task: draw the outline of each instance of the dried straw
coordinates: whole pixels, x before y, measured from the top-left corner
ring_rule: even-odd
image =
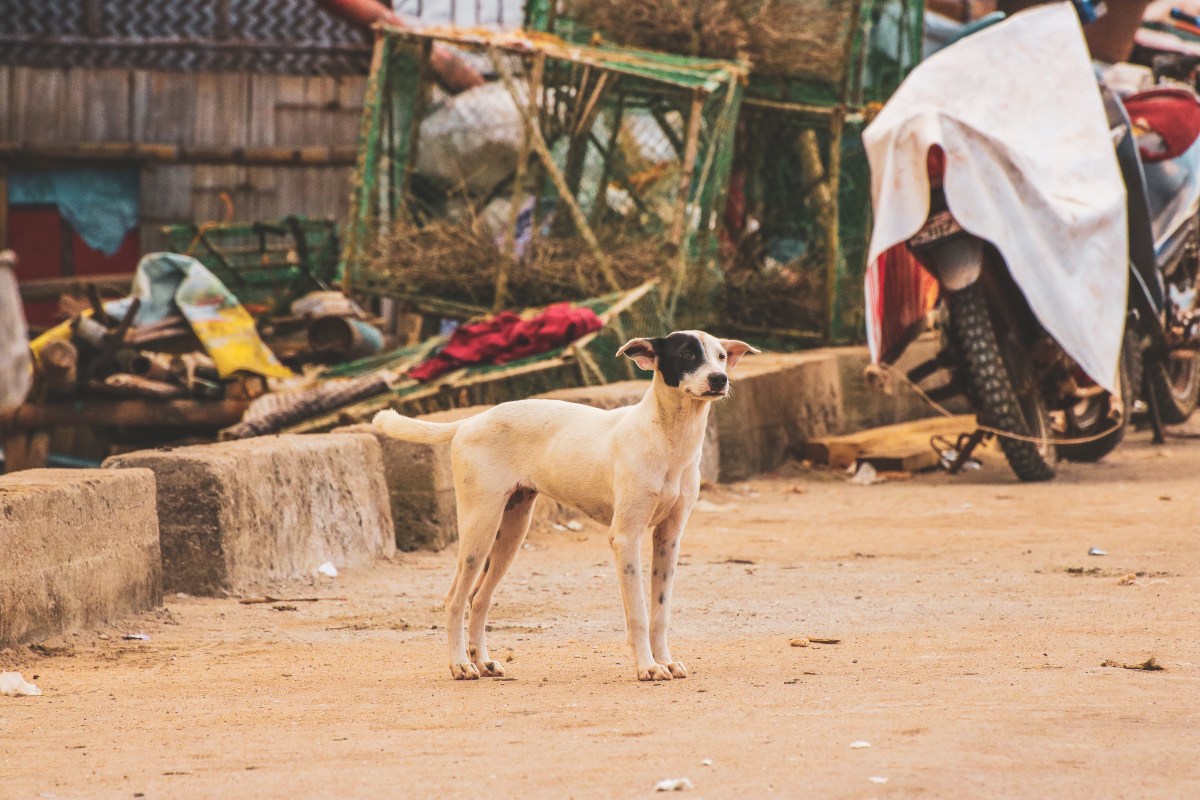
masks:
[[[506,259],[494,238],[478,219],[459,220],[435,219],[422,226],[399,226],[384,241],[372,265],[373,273],[405,288],[405,295],[434,297],[485,307],[493,305],[497,271]],[[599,296],[611,291],[587,245],[578,236],[558,237],[544,236],[535,240],[521,261],[510,265],[506,307],[529,307]],[[626,235],[601,229],[596,234],[622,288],[632,288],[661,273],[669,261],[665,244],[658,238],[642,235]]]
[[[725,59],[745,58],[759,74],[782,77],[811,77],[836,82],[843,75],[843,48],[850,25],[854,4],[848,0],[574,0],[569,7],[580,22],[620,44],[686,55]]]

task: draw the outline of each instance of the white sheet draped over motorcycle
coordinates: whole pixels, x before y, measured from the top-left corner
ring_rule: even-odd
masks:
[[[1127,256],[1126,196],[1097,83],[1076,14],[1068,2],[1028,10],[939,51],[913,71],[863,134],[872,174],[872,196],[875,213],[866,284],[867,328],[873,358],[879,360],[888,289],[879,258],[890,248],[913,237],[928,216],[927,152],[936,143],[947,152],[944,190],[951,213],[965,230],[996,245],[1041,324],[1095,382],[1115,392],[1116,374],[1126,308]]]

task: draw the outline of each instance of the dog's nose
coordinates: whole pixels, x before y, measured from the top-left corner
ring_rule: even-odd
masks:
[[[708,380],[711,390],[716,391],[724,389],[728,383],[728,378],[726,374],[722,373],[714,373],[709,375]]]

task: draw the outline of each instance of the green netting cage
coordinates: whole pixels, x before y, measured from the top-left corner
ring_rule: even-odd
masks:
[[[738,59],[751,67],[740,111],[727,199],[719,212],[723,283],[716,299],[718,327],[764,341],[787,342],[843,341],[862,337],[862,282],[870,223],[870,176],[860,134],[874,107],[886,100],[921,57],[923,0],[535,0],[527,5],[526,26],[575,42],[609,41],[691,55]]]
[[[723,211],[745,78],[744,66],[736,62],[650,52],[618,46],[586,46],[539,34],[495,34],[447,29],[416,32],[385,28],[378,33],[365,102],[351,212],[343,261],[347,288],[362,295],[393,298],[426,313],[464,318],[505,307],[530,307],[563,300],[583,300],[661,279],[667,319],[701,319],[712,312],[722,273],[720,259]],[[489,78],[483,84],[454,96],[437,88],[429,63],[435,47],[454,46]]]

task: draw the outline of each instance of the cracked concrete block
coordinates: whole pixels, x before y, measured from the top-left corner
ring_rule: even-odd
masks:
[[[105,623],[162,605],[162,591],[159,531],[155,507],[155,476],[147,469],[134,469],[117,472],[98,470],[37,469],[0,476],[0,648],[43,639],[76,629]]]
[[[363,566],[394,552],[393,528],[380,450],[373,436],[320,434],[274,436],[170,449],[137,451],[107,459],[104,468],[146,467],[157,478],[157,506],[162,545],[163,581],[166,590],[201,595],[244,592],[264,583],[310,576],[326,560],[339,568]]]

